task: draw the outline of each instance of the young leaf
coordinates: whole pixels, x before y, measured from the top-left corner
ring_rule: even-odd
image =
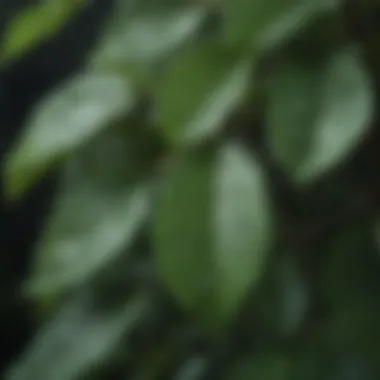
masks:
[[[170,178],[159,202],[155,222],[155,247],[158,270],[162,279],[181,305],[207,325],[221,327],[235,314],[248,289],[255,285],[261,277],[268,253],[269,237],[271,233],[270,210],[263,175],[257,162],[238,145],[226,145],[219,150],[205,155],[190,157],[180,165]]]
[[[197,142],[215,133],[221,126],[223,121],[238,103],[249,85],[251,66],[250,60],[241,57],[219,45],[206,43],[197,45],[180,56],[168,69],[157,89],[155,96],[157,107],[157,121],[161,129],[162,134],[173,144],[183,144]]]
[[[84,143],[107,127],[110,121],[131,110],[134,104],[134,97],[130,88],[119,76],[97,73],[86,73],[76,77],[45,99],[38,107],[28,122],[27,129],[11,152],[7,162],[5,173],[6,179],[6,190],[8,197],[13,198],[19,197],[44,174],[45,170],[66,154]]]
[[[30,49],[43,40],[50,37],[57,32],[64,24],[85,2],[82,0],[54,0],[41,2],[40,4],[26,7],[26,10],[22,10],[11,22],[7,30],[0,46],[0,64],[8,63]]]

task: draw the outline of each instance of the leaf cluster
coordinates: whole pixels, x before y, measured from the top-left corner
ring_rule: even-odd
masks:
[[[38,102],[8,156],[4,172],[7,199],[17,202],[40,180],[57,169],[61,173],[59,191],[33,254],[33,268],[22,289],[32,301],[41,327],[26,351],[7,373],[6,380],[141,379],[201,380],[205,379],[268,380],[325,379],[375,379],[379,377],[380,305],[376,296],[380,286],[379,244],[376,223],[379,201],[380,138],[377,113],[379,81],[379,28],[374,21],[380,9],[376,1],[296,0],[143,0],[137,1],[117,0],[106,29],[84,68]],[[55,33],[87,2],[58,0],[26,9],[10,23],[0,48],[0,64],[9,64]]]

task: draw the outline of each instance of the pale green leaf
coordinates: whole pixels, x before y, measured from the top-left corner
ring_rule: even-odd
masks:
[[[238,145],[226,145],[219,150],[195,157],[188,157],[170,176],[158,205],[155,221],[155,246],[158,269],[161,277],[180,304],[192,314],[196,315],[201,321],[210,327],[221,327],[234,315],[246,293],[260,279],[266,262],[271,231],[270,210],[264,179],[259,164]]]
[[[6,185],[8,197],[19,197],[37,180],[44,174],[45,170],[66,154],[89,140],[108,126],[109,122],[130,111],[134,105],[134,96],[129,86],[118,76],[101,73],[91,72],[77,76],[43,100],[35,110],[28,123],[25,131],[10,153],[6,167]]]
[[[117,8],[114,16],[111,20],[109,27],[98,49],[93,57],[93,64],[97,66],[117,66],[134,63],[143,64],[153,64],[173,51],[179,46],[193,37],[195,37],[206,15],[206,9],[201,7],[165,8],[146,7],[142,9],[135,10],[133,6],[127,6],[121,2]]]
[[[171,64],[155,92],[157,107],[157,121],[163,135],[173,144],[195,143],[214,134],[222,125],[224,120],[239,102],[249,85],[251,66],[250,60],[241,57],[219,45],[205,43],[198,45],[194,48],[189,49]]]
[[[243,294],[261,278],[268,253],[270,234],[270,208],[263,174],[259,165],[246,151],[239,146],[230,145],[220,149],[214,175],[215,187],[212,201],[214,205],[214,226],[211,231],[214,235],[214,269],[217,283],[220,288],[218,303],[219,311],[222,315],[229,315],[237,306]]]

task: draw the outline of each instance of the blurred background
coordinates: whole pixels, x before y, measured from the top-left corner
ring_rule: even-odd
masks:
[[[4,380],[374,380],[380,379],[380,174],[380,120],[378,110],[380,83],[380,1],[369,0],[0,0],[0,150],[2,167],[0,217],[0,374]]]

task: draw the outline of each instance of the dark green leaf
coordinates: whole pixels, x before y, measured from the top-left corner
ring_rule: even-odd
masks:
[[[225,22],[225,32],[227,41],[240,44],[243,43],[261,48],[273,47],[287,40],[298,32],[322,11],[330,10],[335,8],[337,2],[333,0],[270,0],[264,1],[236,0],[234,1],[226,1],[223,7]]]
[[[189,158],[176,168],[169,179],[159,204],[155,221],[155,245],[158,270],[163,280],[182,306],[208,325],[216,327],[225,324],[235,312],[248,289],[256,284],[261,277],[267,257],[270,232],[271,232],[269,203],[265,188],[265,182],[259,164],[238,145],[227,145],[214,152]]]
[[[255,304],[254,310],[255,314],[261,317],[261,324],[267,327],[271,336],[283,338],[287,338],[298,332],[309,308],[310,298],[309,287],[298,266],[290,254],[277,258],[276,262],[272,264],[271,269],[266,278],[261,284],[258,294],[259,298]]]
[[[271,151],[297,182],[303,183],[311,180],[339,163],[346,158],[359,143],[368,130],[372,116],[374,99],[372,88],[365,69],[359,57],[352,50],[338,51],[321,65],[291,60],[283,63],[273,75],[273,81],[269,87],[268,122],[268,134]]]
[[[53,319],[36,337],[24,355],[8,374],[6,380],[71,380],[78,379],[87,371],[93,367],[98,366],[103,362],[108,359],[110,354],[118,347],[124,334],[132,332],[139,322],[142,315],[148,312],[149,306],[149,298],[144,294],[138,294],[133,296],[121,306],[110,311],[94,307],[93,302],[87,293],[83,296],[74,298],[63,305],[60,311]]]
[[[27,291],[40,295],[58,294],[85,281],[123,252],[127,252],[137,232],[149,214],[150,192],[149,186],[138,181],[146,174],[136,171],[137,162],[143,160],[141,150],[136,149],[137,141],[128,136],[130,141],[126,141],[116,134],[108,134],[99,138],[97,143],[93,142],[86,151],[68,163],[65,179],[47,227],[37,247],[35,269]]]
[[[157,118],[162,134],[173,144],[191,143],[200,141],[216,132],[222,125],[223,121],[240,101],[249,84],[251,65],[250,60],[242,58],[234,52],[227,50],[221,45],[207,43],[197,45],[184,53],[170,66],[161,81],[156,92]]]

